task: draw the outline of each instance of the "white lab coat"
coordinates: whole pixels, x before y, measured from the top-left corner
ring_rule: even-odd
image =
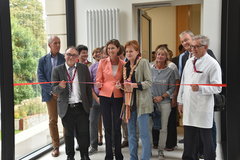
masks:
[[[193,92],[191,86],[187,85],[181,85],[179,91],[177,100],[179,103],[183,103],[183,125],[196,127],[203,128],[212,128],[213,123],[214,107],[214,99],[213,94],[221,92],[222,88],[214,86],[200,86],[199,92]],[[204,73],[198,73],[194,72],[193,62],[195,57],[190,58],[186,63],[181,80],[181,84],[222,84],[221,68],[217,61],[206,53],[201,57],[197,60],[195,65],[197,70]]]

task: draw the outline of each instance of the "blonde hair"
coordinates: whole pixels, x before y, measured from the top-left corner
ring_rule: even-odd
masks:
[[[95,48],[92,52],[92,57],[94,54],[95,53],[100,53],[100,48]],[[95,57],[92,58],[96,59],[95,58]]]
[[[155,53],[156,58],[157,57],[157,54],[161,52],[162,50],[164,52],[167,58],[165,61],[165,65],[163,66],[167,67],[168,65],[168,63],[167,63],[170,58],[169,54],[165,47],[160,47]],[[157,58],[155,59],[154,63],[155,67],[157,64]]]

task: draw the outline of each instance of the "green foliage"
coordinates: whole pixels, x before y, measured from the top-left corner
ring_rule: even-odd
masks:
[[[18,104],[22,102],[20,101],[26,100],[24,99],[34,98],[34,91],[31,85],[27,85],[23,86],[15,86],[14,89],[14,104]],[[15,83],[26,83],[26,81],[18,81]]]
[[[38,62],[39,58],[46,54],[46,33],[44,25],[43,12],[43,8],[41,3],[37,0],[10,0],[11,21],[12,39],[13,66],[13,71],[14,83],[18,83],[37,82],[37,70]],[[27,86],[18,86],[14,87],[14,103],[19,104],[22,100],[26,99],[33,98],[40,95],[40,86],[36,85],[32,86],[31,85]]]
[[[17,118],[17,115],[19,119],[24,117],[33,115],[42,113],[44,113],[42,114],[47,113],[46,107],[46,103],[45,103],[41,101],[41,97],[36,97],[36,98],[24,100],[23,101],[22,100],[20,104],[15,106],[14,110]]]
[[[45,28],[44,26],[45,22],[43,18],[43,7],[40,1],[38,0],[10,0],[10,4],[11,14],[12,15],[19,20],[17,24],[22,26],[26,28],[30,28],[32,32],[35,36],[35,38],[40,40],[39,43],[41,47],[46,48],[46,33]]]

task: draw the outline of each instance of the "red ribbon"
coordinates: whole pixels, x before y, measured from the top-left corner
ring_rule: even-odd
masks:
[[[153,83],[153,85],[189,85],[187,86],[194,85],[209,86],[214,86],[223,87],[227,87],[227,84],[165,84],[157,83]],[[52,82],[42,82],[26,83],[14,83],[14,86],[18,86],[29,85],[44,84],[59,83],[62,81],[56,81]],[[91,84],[95,84],[95,82],[76,82],[64,81],[67,83],[80,83]],[[122,84],[124,84],[123,82]]]

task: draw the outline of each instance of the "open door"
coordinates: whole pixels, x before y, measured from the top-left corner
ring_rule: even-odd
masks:
[[[139,36],[138,42],[139,42],[142,55],[141,56],[146,59],[150,62],[152,61],[151,58],[151,51],[152,53],[151,46],[151,30],[152,32],[151,23],[151,17],[148,16],[146,12],[140,9],[138,9],[138,23],[139,28],[138,33],[138,38]]]

